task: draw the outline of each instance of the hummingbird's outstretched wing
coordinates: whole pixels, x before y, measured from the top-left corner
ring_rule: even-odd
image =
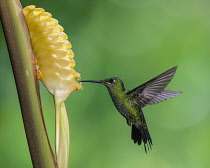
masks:
[[[136,104],[142,108],[143,107],[147,105],[158,103],[171,98],[178,95],[183,92],[173,91],[167,91],[163,89],[169,84],[175,73],[177,68],[177,66],[176,66],[161,74],[145,83],[128,92],[128,98],[135,101]]]
[[[154,98],[150,100],[147,104],[150,105],[154,104],[159,103],[166,100],[179,95],[179,94],[183,92],[177,91],[163,90],[161,93]]]

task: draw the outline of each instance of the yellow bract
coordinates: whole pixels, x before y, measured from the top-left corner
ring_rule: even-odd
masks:
[[[37,8],[33,5],[23,8],[23,12],[25,16],[28,26],[30,32],[32,45],[36,60],[37,64],[37,69],[38,73],[37,77],[43,82],[45,86],[51,94],[55,96],[58,100],[62,102],[66,100],[66,99],[72,91],[76,90],[81,88],[81,85],[76,82],[75,78],[80,78],[80,74],[73,69],[75,65],[75,61],[73,60],[74,54],[72,50],[71,51],[72,46],[68,40],[68,36],[63,32],[63,27],[59,25],[57,20],[51,17],[52,15],[41,8]]]

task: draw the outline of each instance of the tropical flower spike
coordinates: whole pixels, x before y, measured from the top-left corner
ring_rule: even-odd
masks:
[[[37,8],[33,5],[24,8],[23,11],[30,33],[33,50],[36,60],[37,78],[41,80],[47,89],[54,97],[55,106],[56,110],[56,155],[58,166],[58,168],[68,168],[69,150],[70,139],[69,134],[69,125],[68,118],[64,102],[73,91],[81,88],[81,85],[76,82],[75,78],[80,78],[80,74],[74,70],[75,62],[73,58],[74,54],[71,49],[72,47],[68,40],[68,36],[63,32],[63,27],[59,25],[57,20],[51,17],[52,15],[41,8]]]

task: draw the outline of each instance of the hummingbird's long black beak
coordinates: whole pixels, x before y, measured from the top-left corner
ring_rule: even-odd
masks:
[[[103,83],[99,80],[85,80],[83,81],[79,81],[82,82],[86,82],[99,83]]]

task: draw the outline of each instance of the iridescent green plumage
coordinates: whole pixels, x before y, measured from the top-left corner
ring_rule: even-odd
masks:
[[[138,143],[140,146],[143,140],[146,153],[147,149],[151,149],[152,144],[152,140],[141,108],[147,105],[158,103],[176,96],[183,92],[175,91],[169,91],[164,89],[170,82],[174,75],[176,71],[177,67],[175,67],[161,74],[147,82],[141,85],[130,91],[126,90],[123,83],[121,79],[116,77],[108,78],[104,80],[92,80],[80,81],[83,82],[89,82],[98,83],[102,84],[107,87],[110,95],[115,106],[121,115],[125,117],[128,125],[132,127],[132,131],[131,138],[133,139],[134,143]]]

